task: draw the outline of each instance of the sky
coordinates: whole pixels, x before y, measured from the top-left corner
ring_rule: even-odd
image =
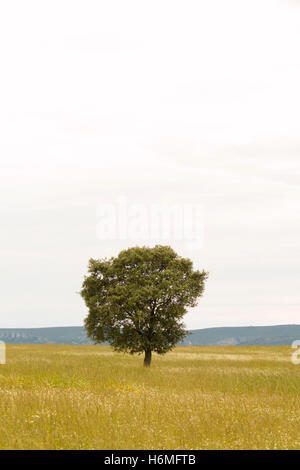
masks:
[[[285,324],[299,323],[300,291],[299,287],[300,235],[300,0],[222,0],[82,1],[54,0],[50,2],[10,0],[0,6],[0,49],[1,71],[0,104],[0,215],[1,219],[0,240],[1,266],[0,327],[29,327],[82,325],[87,309],[78,293],[90,258],[110,257],[131,246],[163,244],[170,245],[182,256],[191,257],[196,268],[210,271],[206,289],[197,307],[190,309],[184,320],[189,329],[225,326]],[[149,216],[152,205],[177,208],[177,223],[184,225],[185,207],[192,208],[191,221],[199,228],[193,241],[170,230],[165,236],[140,233],[139,228],[158,223]],[[121,219],[130,230],[122,234],[118,228]]]

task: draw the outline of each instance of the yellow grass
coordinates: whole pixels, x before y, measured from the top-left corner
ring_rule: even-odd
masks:
[[[155,355],[150,370],[142,368],[142,357],[113,353],[109,347],[100,346],[14,345],[8,345],[7,365],[0,365],[0,449],[300,449],[300,367],[290,363],[292,348],[285,347],[180,347],[164,356]]]

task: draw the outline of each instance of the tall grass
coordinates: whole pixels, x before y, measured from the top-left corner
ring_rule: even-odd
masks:
[[[141,357],[113,353],[109,347],[101,346],[15,345],[8,345],[7,365],[0,365],[0,449],[300,449],[300,367],[290,363],[291,347],[180,347],[164,356],[155,355],[150,369],[143,368]]]

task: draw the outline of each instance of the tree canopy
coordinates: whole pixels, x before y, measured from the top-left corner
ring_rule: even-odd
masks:
[[[109,342],[115,350],[133,353],[145,353],[144,365],[149,366],[151,361],[151,351],[162,354],[170,350],[180,341],[184,339],[186,332],[182,319],[188,308],[196,305],[198,297],[202,295],[208,274],[204,271],[194,270],[191,259],[180,257],[171,247],[158,245],[152,248],[146,247],[134,247],[121,251],[118,256],[107,259],[90,259],[88,273],[83,282],[81,294],[87,305],[89,311],[85,324],[88,336],[96,342]]]

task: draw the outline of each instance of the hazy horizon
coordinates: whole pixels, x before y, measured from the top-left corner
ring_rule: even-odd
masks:
[[[0,328],[23,328],[81,325],[88,311],[78,293],[90,258],[109,257],[130,246],[163,244],[170,245],[182,256],[191,258],[196,268],[210,271],[206,289],[197,307],[190,310],[184,320],[188,329],[218,327],[284,325],[299,323],[300,199],[300,91],[300,2],[288,0],[257,0],[246,2],[216,0],[180,2],[155,0],[149,5],[136,0],[103,2],[88,0],[84,3],[62,0],[49,3],[19,0],[2,6],[0,20],[2,76],[0,120],[2,133],[0,142],[1,244],[1,277]],[[131,210],[131,223],[135,206],[147,209],[153,204],[175,205],[180,211],[185,204],[200,207],[202,236],[191,244],[187,239],[164,238],[126,237],[100,239],[99,224],[102,209],[109,203],[116,207],[125,198]]]
[[[300,323],[296,324],[282,324],[254,325],[226,325],[218,327],[196,328],[189,328],[188,330],[206,329],[223,328],[236,328],[261,327],[272,327],[276,326],[280,327],[287,326],[300,326]],[[57,328],[73,328],[84,327],[83,323],[82,325],[64,325],[58,326],[54,325],[50,326],[48,325],[40,327],[29,327],[31,326],[25,327],[0,327],[0,331],[2,329],[23,329],[21,330],[30,329],[36,329]]]

